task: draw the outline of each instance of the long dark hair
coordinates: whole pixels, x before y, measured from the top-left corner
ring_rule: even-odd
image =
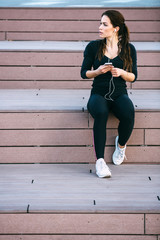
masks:
[[[118,26],[119,27],[118,36],[118,54],[123,61],[123,68],[126,70],[131,72],[132,70],[132,61],[129,44],[129,30],[125,23],[125,20],[123,16],[119,11],[113,10],[108,10],[103,13],[101,17],[105,16],[109,17],[110,21],[114,28]],[[106,39],[103,39],[100,44],[99,52],[98,54],[98,58],[101,59],[105,52],[106,46]]]

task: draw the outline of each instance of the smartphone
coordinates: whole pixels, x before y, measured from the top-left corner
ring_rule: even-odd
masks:
[[[108,62],[103,65],[112,65],[112,62]]]

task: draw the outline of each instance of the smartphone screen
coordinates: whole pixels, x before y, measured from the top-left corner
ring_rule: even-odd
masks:
[[[112,65],[112,62],[108,62],[103,65]]]

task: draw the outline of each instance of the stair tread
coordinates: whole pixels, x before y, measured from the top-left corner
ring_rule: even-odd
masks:
[[[90,94],[90,90],[77,90],[70,89],[72,90],[55,89],[49,90],[51,89],[33,90],[25,90],[21,89],[19,90],[14,90],[2,89],[0,92],[0,111],[20,111],[22,110],[27,111],[40,110],[44,111],[69,110],[86,110],[87,103]],[[136,110],[155,110],[160,111],[160,90],[137,90],[129,89],[128,92],[129,96],[132,100],[134,104]]]
[[[80,42],[76,41],[0,41],[0,50],[37,50],[44,51],[48,50],[55,51],[83,51],[86,46],[88,43],[89,42],[79,41]],[[160,42],[132,42],[138,51],[160,51]]]
[[[101,179],[96,176],[94,164],[13,164],[1,164],[0,173],[0,196],[0,212],[13,212],[17,211],[26,212],[29,204],[29,212],[84,212],[129,213],[160,213],[160,207],[158,198],[159,194],[160,180],[160,165],[124,164],[118,167],[111,164],[108,164],[112,172],[112,177],[109,179]]]

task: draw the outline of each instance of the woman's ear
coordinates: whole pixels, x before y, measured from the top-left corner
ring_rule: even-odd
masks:
[[[119,27],[117,26],[114,31],[117,32],[119,31]]]

